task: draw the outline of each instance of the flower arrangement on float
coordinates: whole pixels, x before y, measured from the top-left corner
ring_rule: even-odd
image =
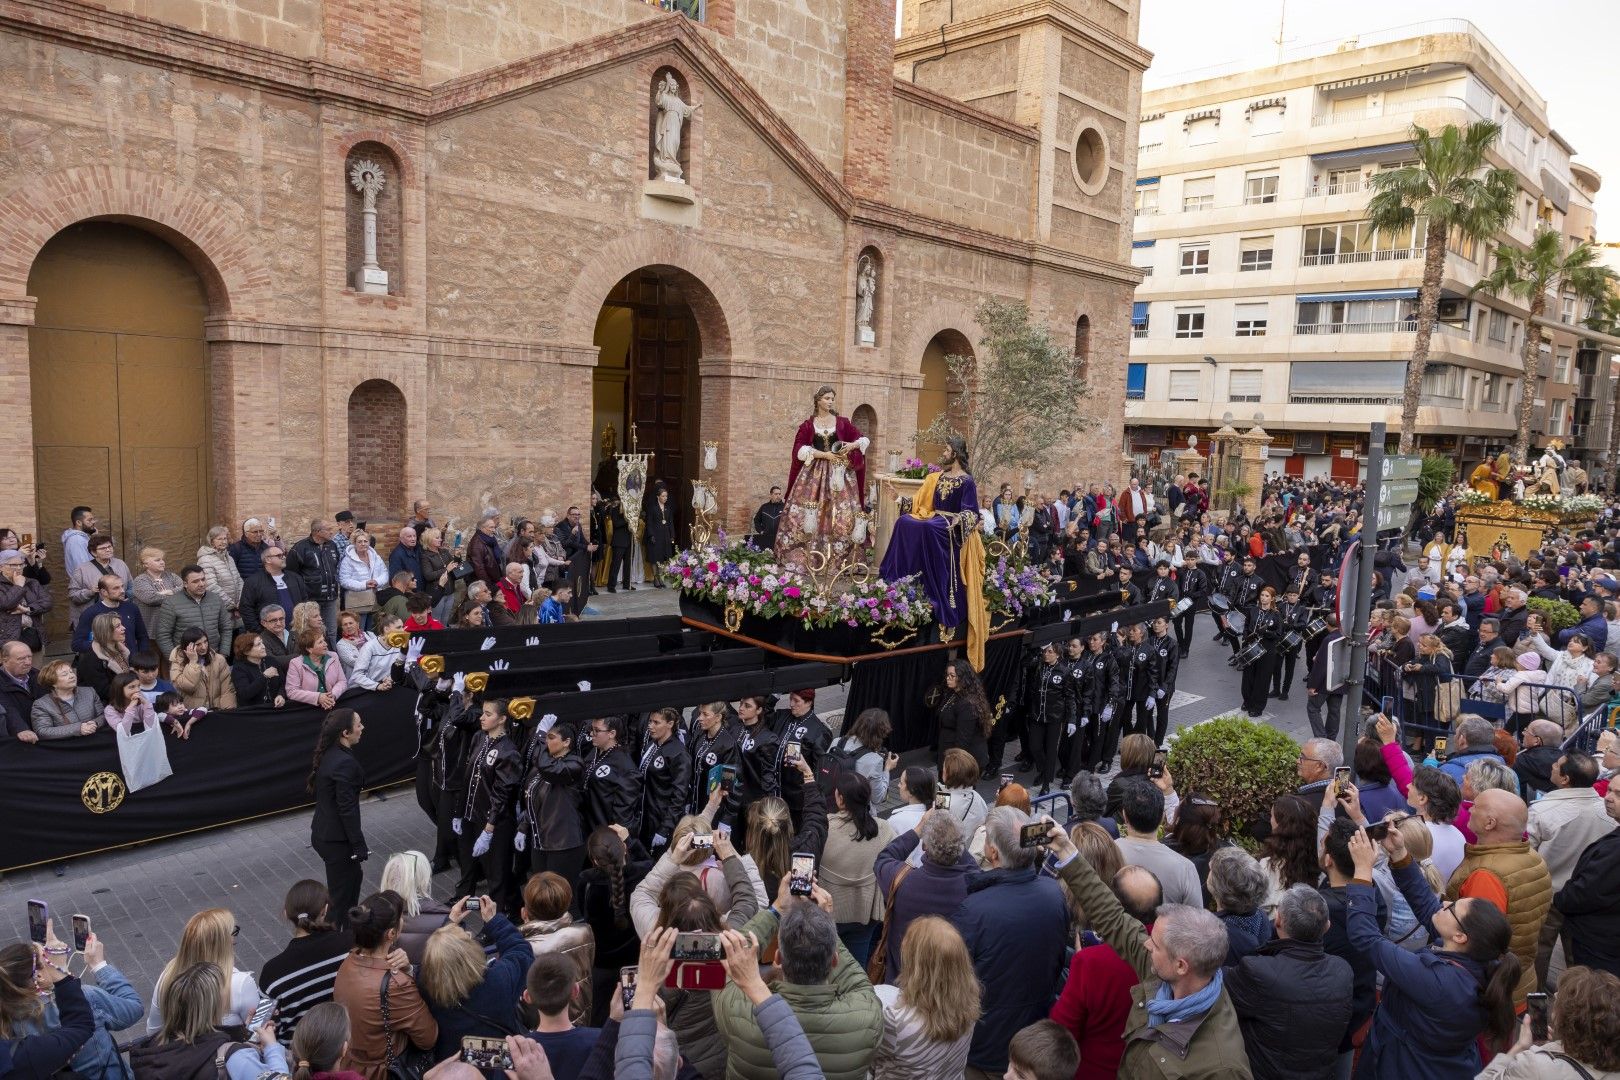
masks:
[[[1460,486],[1454,489],[1450,497],[1454,504],[1460,506],[1476,506],[1487,505],[1494,501],[1487,493],[1465,486]]]
[[[895,476],[908,479],[924,479],[928,474],[942,471],[939,465],[925,462],[915,457],[906,458],[902,467],[894,471]]]
[[[778,563],[773,552],[756,549],[743,542],[727,543],[722,533],[717,544],[689,548],[658,568],[666,583],[692,597],[720,605],[735,605],[751,616],[799,621],[808,628],[897,626],[915,628],[933,621],[933,610],[915,577],[892,582],[875,577],[863,580],[840,578],[824,590],[805,573]]]
[[[1029,611],[1056,602],[1056,592],[1050,581],[1040,575],[1036,568],[1024,561],[1010,560],[1004,555],[987,557],[984,584],[984,591],[989,611],[1021,616]]]

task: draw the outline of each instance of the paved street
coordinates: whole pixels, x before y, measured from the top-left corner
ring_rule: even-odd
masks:
[[[85,858],[66,864],[59,878],[50,866],[7,875],[0,883],[0,941],[23,940],[26,933],[25,899],[46,900],[63,935],[69,914],[89,914],[107,947],[107,955],[145,995],[174,949],[183,923],[193,913],[208,906],[229,906],[243,930],[237,944],[239,967],[254,971],[282,948],[289,933],[279,913],[285,890],[300,877],[322,878],[321,864],[307,845],[309,812],[300,811],[217,831]],[[1171,715],[1173,727],[1184,727],[1238,707],[1238,676],[1225,662],[1226,651],[1212,644],[1209,619],[1200,617],[1190,659],[1183,663]],[[363,804],[366,832],[375,856],[366,866],[366,890],[374,888],[388,853],[431,843],[431,833],[408,784]],[[643,588],[634,593],[598,596],[591,603],[602,616],[673,612],[676,598],[671,591]],[[1267,720],[1298,739],[1307,734],[1303,688],[1294,689],[1288,702],[1273,702]],[[820,711],[838,716],[844,698],[841,688],[818,694]],[[455,882],[451,873],[436,878],[436,893],[447,897]]]

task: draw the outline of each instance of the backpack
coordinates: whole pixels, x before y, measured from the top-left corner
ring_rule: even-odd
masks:
[[[846,739],[839,739],[821,755],[816,771],[816,782],[826,799],[831,800],[839,778],[846,771],[854,771],[856,763],[862,754],[871,752],[863,748],[855,751],[845,749]]]

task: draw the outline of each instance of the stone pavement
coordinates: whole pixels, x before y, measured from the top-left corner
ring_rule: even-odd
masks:
[[[291,936],[279,910],[287,888],[302,877],[323,878],[322,864],[308,846],[309,811],[297,811],[231,827],[75,860],[59,868],[41,867],[6,875],[0,882],[0,942],[26,939],[26,899],[47,901],[61,936],[66,936],[70,914],[88,914],[107,948],[107,959],[123,971],[143,995],[149,995],[154,979],[173,953],[183,924],[195,911],[214,906],[230,907],[242,929],[237,943],[238,967],[256,972]],[[1212,643],[1209,619],[1199,619],[1190,658],[1182,664],[1171,715],[1173,728],[1185,727],[1238,707],[1238,674],[1226,665],[1227,651]],[[364,801],[362,812],[373,857],[366,865],[365,892],[375,888],[388,854],[410,848],[431,850],[432,832],[408,783]],[[604,617],[674,612],[674,592],[642,588],[635,592],[593,597],[590,604]],[[1302,686],[1294,687],[1287,702],[1272,702],[1266,720],[1299,740],[1308,735]],[[843,705],[844,689],[834,686],[818,695],[819,712],[837,714]],[[456,882],[452,871],[435,878],[435,894],[447,898]],[[906,755],[905,764],[923,763],[926,751]],[[993,781],[980,788],[989,799],[995,794]]]

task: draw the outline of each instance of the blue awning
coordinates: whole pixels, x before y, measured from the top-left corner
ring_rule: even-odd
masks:
[[[1133,394],[1140,398],[1145,392],[1146,378],[1146,363],[1129,363],[1127,370],[1127,394]]]
[[[1133,249],[1153,248],[1156,244],[1156,240],[1150,239],[1145,240],[1133,240]]]
[[[1133,303],[1132,320],[1133,324],[1139,324],[1148,321],[1148,314],[1149,302],[1138,301]]]
[[[1157,184],[1161,181],[1159,176],[1153,176],[1149,177],[1139,177],[1136,181],[1136,186],[1140,187]]]
[[[1419,291],[1416,287],[1402,289],[1368,290],[1349,292],[1306,294],[1297,295],[1296,300],[1301,303],[1316,302],[1342,302],[1364,300],[1389,300],[1416,299]]]
[[[1371,158],[1396,154],[1405,154],[1414,151],[1414,144],[1410,142],[1384,144],[1368,147],[1358,147],[1335,151],[1314,154],[1310,155],[1313,161],[1324,161],[1351,158]]]

